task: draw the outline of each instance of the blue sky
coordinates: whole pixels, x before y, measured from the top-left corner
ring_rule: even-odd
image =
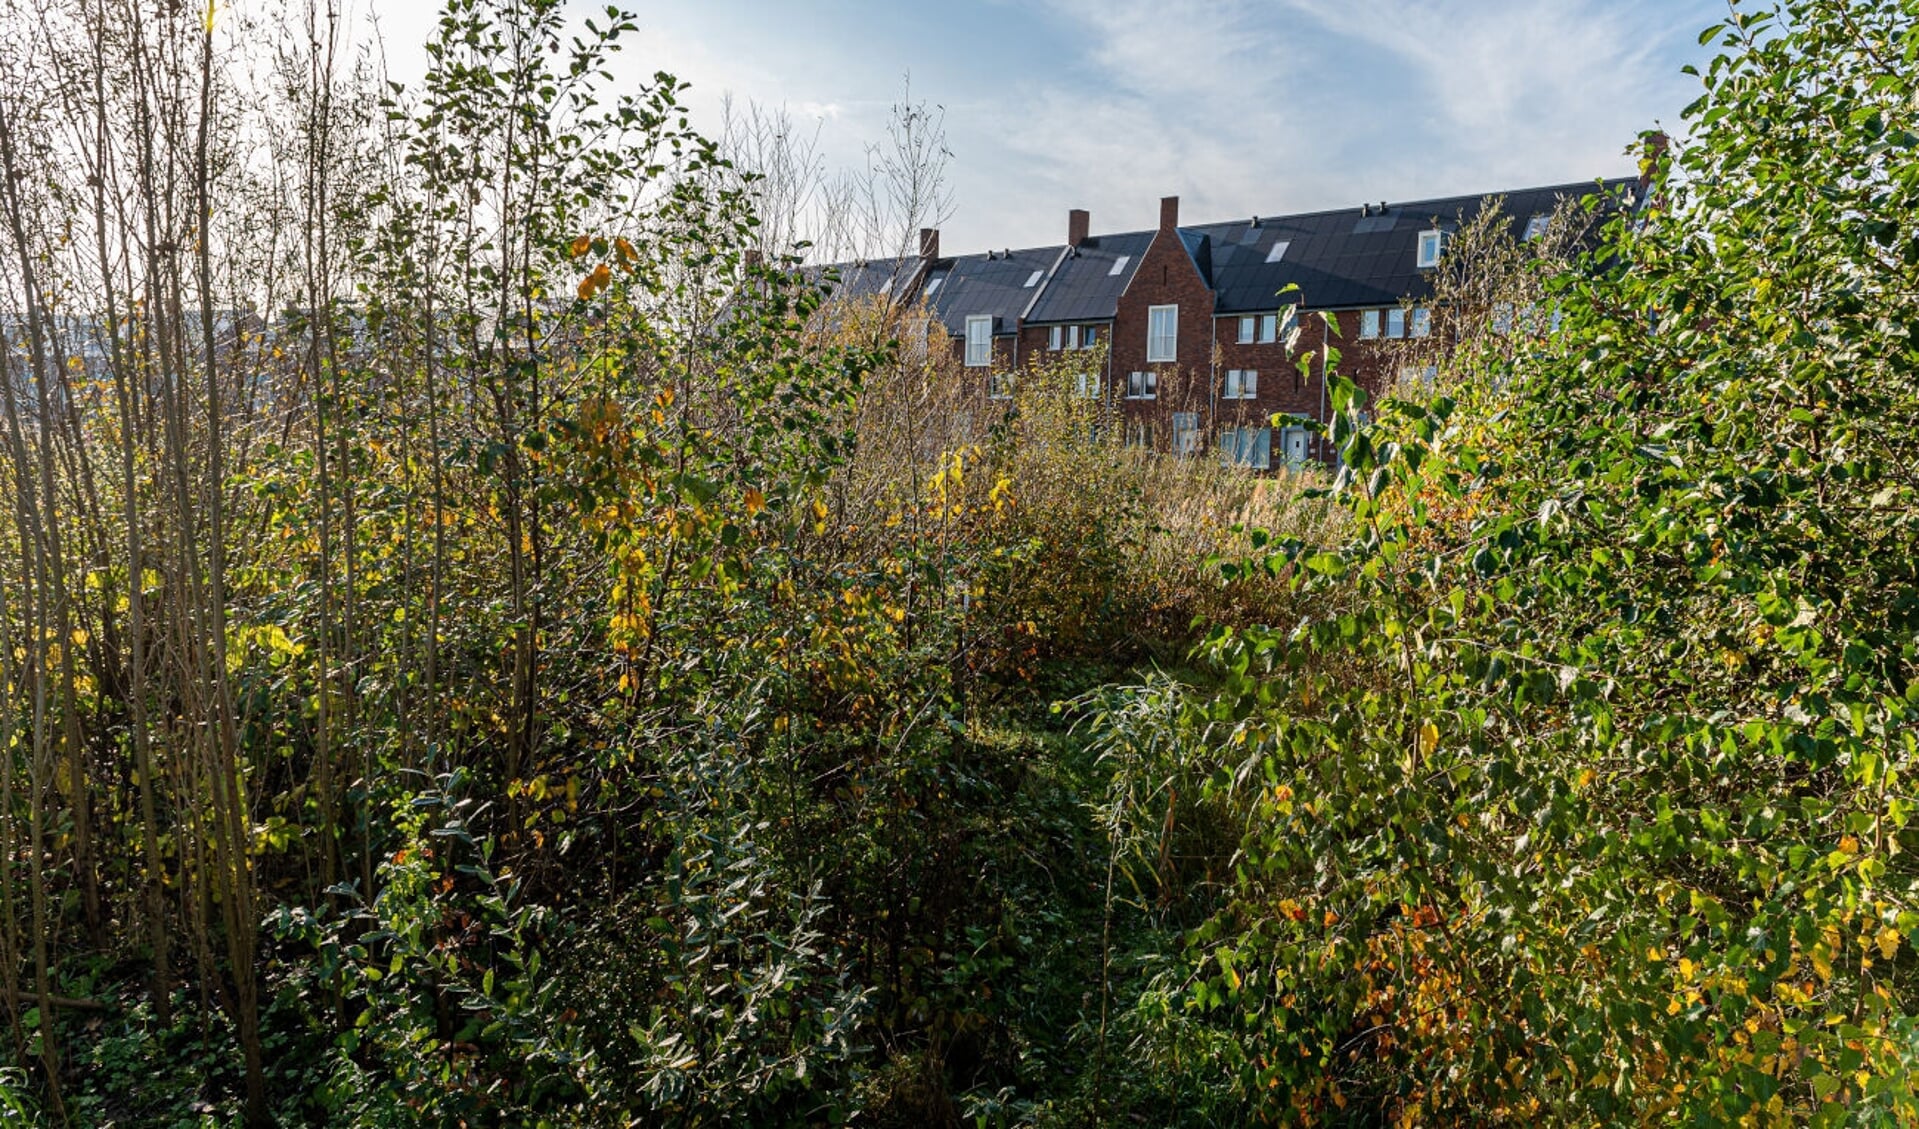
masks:
[[[722,95],[784,107],[806,123],[819,122],[827,160],[857,166],[866,143],[879,138],[909,72],[914,97],[944,106],[956,208],[942,235],[948,251],[1055,243],[1063,238],[1068,208],[1090,208],[1095,232],[1151,227],[1160,195],[1180,194],[1183,219],[1195,222],[1583,180],[1633,171],[1625,149],[1640,129],[1662,122],[1672,129],[1698,87],[1679,67],[1704,60],[1697,33],[1726,14],[1723,0],[910,0],[635,0],[643,33],[620,64],[637,78],[663,68],[690,82],[695,121],[716,132]],[[431,6],[418,0],[370,0],[385,29],[396,70],[404,74],[431,20]]]

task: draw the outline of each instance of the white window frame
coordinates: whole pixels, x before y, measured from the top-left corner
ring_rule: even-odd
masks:
[[[1404,308],[1395,307],[1387,310],[1385,320],[1386,324],[1384,336],[1389,339],[1400,339],[1404,337],[1406,329]]]
[[[1064,327],[1064,350],[1076,350],[1080,348],[1080,328],[1077,324]]]
[[[1062,346],[1062,327],[1054,326],[1049,328],[1048,335],[1048,351],[1059,351]]]
[[[1361,312],[1359,335],[1361,339],[1377,339],[1381,334],[1381,311],[1376,309],[1368,309]]]
[[[1416,265],[1418,269],[1429,269],[1436,268],[1444,252],[1446,233],[1441,229],[1434,228],[1421,231],[1418,237]]]
[[[1238,320],[1238,343],[1243,344],[1254,343],[1257,333],[1257,315],[1241,315]]]
[[[987,379],[987,390],[989,400],[1010,400],[1014,397],[1013,379],[1012,374],[1003,372],[990,372]]]
[[[1097,347],[1099,326],[1095,325],[1082,326],[1081,343],[1081,349],[1091,349]]]
[[[1414,307],[1411,312],[1408,334],[1411,338],[1423,338],[1431,335],[1431,310],[1427,307]]]
[[[1258,371],[1250,369],[1227,369],[1222,399],[1241,400],[1255,399],[1257,395]]]
[[[966,317],[965,367],[987,367],[991,364],[993,348],[993,318],[984,314]],[[983,328],[983,335],[976,336],[976,330]]]
[[[1146,360],[1150,363],[1167,363],[1177,361],[1178,333],[1178,304],[1148,306]],[[1165,323],[1170,320],[1170,327]]]
[[[1095,372],[1081,372],[1076,374],[1075,383],[1075,394],[1081,398],[1096,398],[1100,396],[1103,390],[1101,376]]]
[[[1257,339],[1258,343],[1268,344],[1277,342],[1279,328],[1279,313],[1268,313],[1259,316]]]
[[[1157,400],[1157,372],[1150,370],[1134,371],[1129,374],[1125,398],[1131,400]]]

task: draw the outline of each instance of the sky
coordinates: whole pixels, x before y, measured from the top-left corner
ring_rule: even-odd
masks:
[[[943,108],[954,210],[941,229],[946,253],[1060,243],[1070,207],[1088,208],[1094,233],[1152,228],[1162,195],[1180,195],[1182,222],[1196,223],[1580,181],[1634,172],[1627,149],[1640,130],[1662,124],[1677,134],[1682,110],[1700,88],[1680,67],[1706,61],[1697,34],[1726,15],[1725,0],[812,0],[629,0],[643,30],[614,69],[636,84],[660,69],[687,81],[695,125],[717,134],[723,97],[786,109],[809,128],[817,125],[822,153],[835,166],[860,166],[910,79],[912,98]],[[435,6],[427,0],[355,0],[378,16],[394,78],[417,75]],[[605,8],[573,0],[583,16]]]

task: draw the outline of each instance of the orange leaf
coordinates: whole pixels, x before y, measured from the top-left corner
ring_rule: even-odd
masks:
[[[576,259],[587,253],[591,245],[591,237],[587,235],[581,235],[571,242],[569,249],[569,256]]]

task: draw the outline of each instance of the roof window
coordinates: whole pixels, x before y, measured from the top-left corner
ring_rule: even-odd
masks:
[[[1443,252],[1446,232],[1439,229],[1428,229],[1419,234],[1417,248],[1417,260],[1416,264],[1419,269],[1428,269],[1436,267]]]
[[[1037,285],[1043,275],[1043,270],[1036,269],[1031,273],[1023,284],[1023,288],[1032,288]]]
[[[1130,255],[1122,255],[1117,258],[1109,272],[1109,276],[1118,276],[1123,272],[1130,261]]]
[[[1265,262],[1269,264],[1281,262],[1290,245],[1289,241],[1279,241],[1274,244],[1267,254]]]
[[[1530,241],[1543,237],[1549,228],[1551,217],[1547,214],[1532,214],[1527,223],[1524,236],[1525,240]]]

